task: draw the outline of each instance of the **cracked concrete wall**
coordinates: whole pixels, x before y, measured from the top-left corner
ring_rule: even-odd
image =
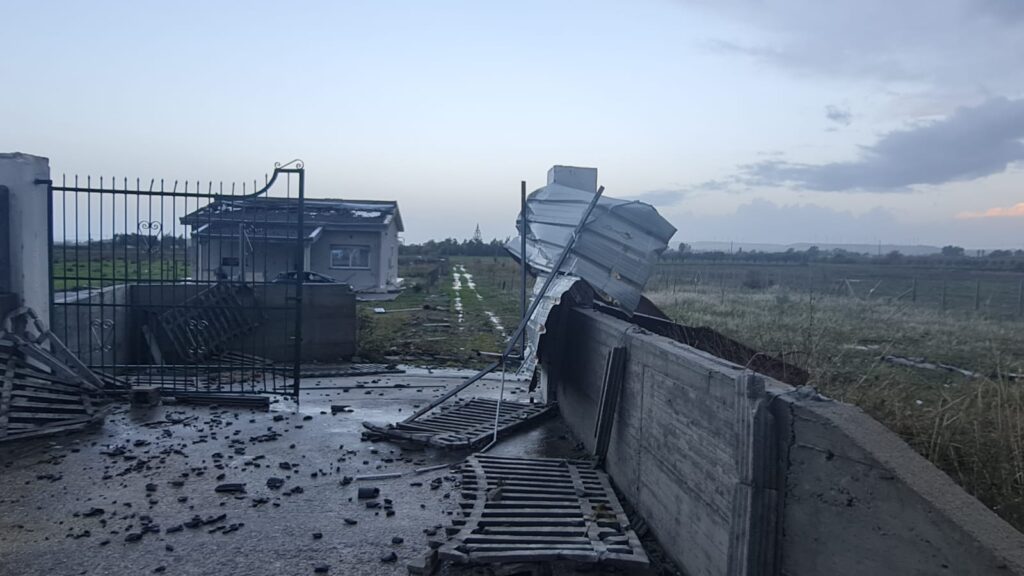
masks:
[[[607,354],[615,345],[628,347],[627,372],[613,427],[606,468],[619,490],[643,517],[673,560],[692,576],[738,574],[831,575],[1024,574],[1024,537],[969,495],[887,429],[854,406],[816,399],[813,395],[766,378],[761,389],[744,388],[743,368],[592,310],[573,309],[564,325],[548,327],[566,346],[553,373],[561,375],[552,383],[564,418],[591,450]]]

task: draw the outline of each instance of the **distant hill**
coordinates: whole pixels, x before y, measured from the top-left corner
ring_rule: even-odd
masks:
[[[784,252],[790,249],[797,251],[803,251],[812,246],[816,246],[823,251],[838,249],[845,250],[849,252],[873,255],[880,254],[884,255],[895,250],[905,255],[912,256],[922,256],[940,253],[941,247],[926,245],[861,244],[827,244],[805,243],[783,244],[735,242],[737,243],[712,241],[696,241],[689,244],[694,252],[711,252],[715,251],[734,252],[741,250],[746,251],[756,251],[769,253]]]

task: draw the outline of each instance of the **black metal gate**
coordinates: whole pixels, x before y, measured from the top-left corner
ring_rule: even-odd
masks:
[[[276,166],[263,185],[208,182],[65,177],[50,185],[51,330],[112,387],[155,386],[172,393],[276,393],[298,397],[302,338],[302,298],[311,232],[304,227],[304,166],[299,160]]]

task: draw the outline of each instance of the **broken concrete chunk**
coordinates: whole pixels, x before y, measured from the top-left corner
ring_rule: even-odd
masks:
[[[226,483],[218,485],[215,489],[215,492],[222,493],[245,493],[245,483]]]
[[[358,488],[358,495],[357,495],[359,499],[368,499],[375,498],[379,496],[380,490],[378,487],[364,487],[366,486]]]

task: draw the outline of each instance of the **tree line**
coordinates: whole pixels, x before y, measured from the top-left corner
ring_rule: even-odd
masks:
[[[849,251],[839,248],[824,250],[812,245],[805,250],[788,249],[780,252],[766,252],[740,249],[734,252],[718,251],[694,252],[686,243],[680,243],[676,249],[668,249],[661,255],[662,260],[674,262],[690,261],[708,263],[715,262],[802,265],[812,263],[899,265],[912,266],[953,266],[969,268],[986,268],[1024,271],[1024,250],[994,250],[971,255],[963,247],[952,245],[943,246],[939,253],[924,255],[906,255],[897,250],[882,254],[873,254]]]

